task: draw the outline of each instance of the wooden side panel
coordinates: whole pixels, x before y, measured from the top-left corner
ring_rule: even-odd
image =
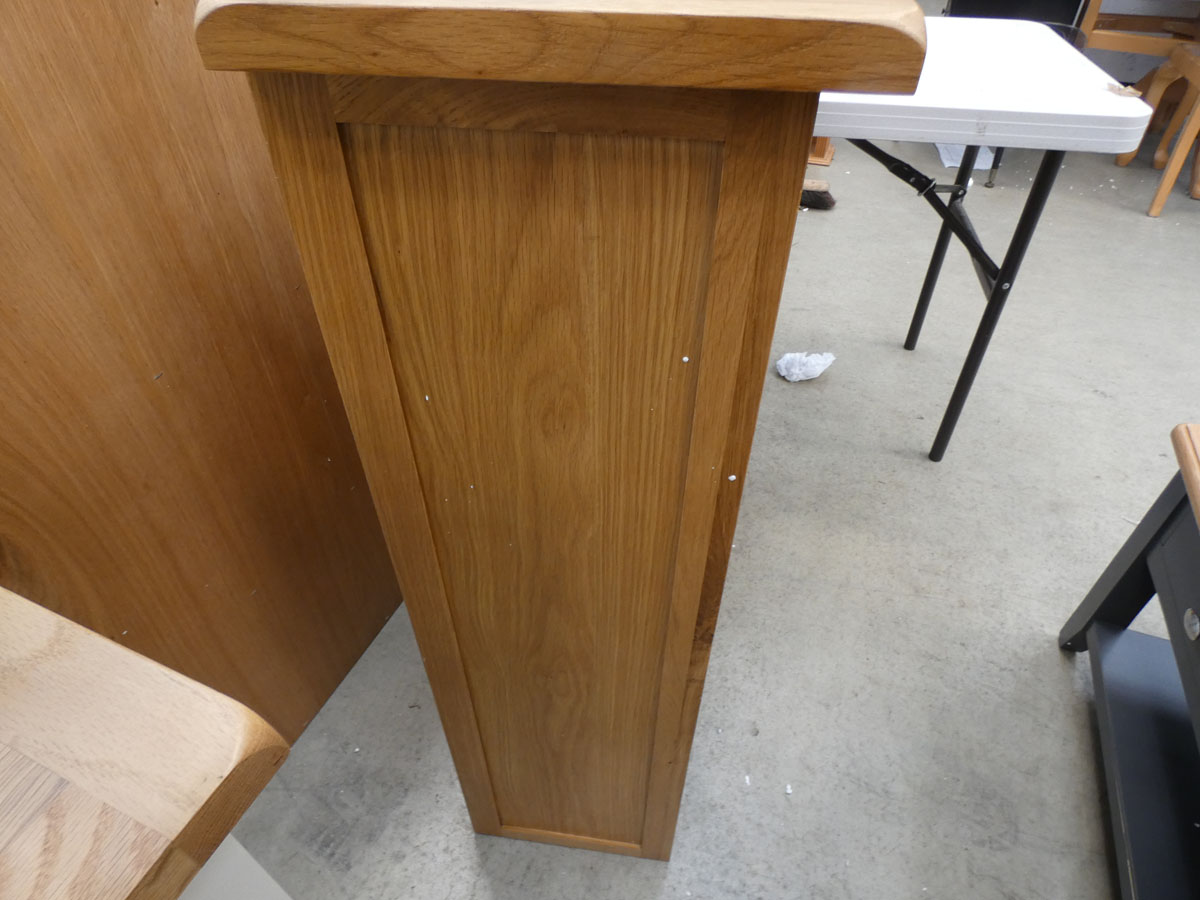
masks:
[[[346,156],[441,565],[502,824],[633,843],[640,841],[661,654],[687,454],[721,155],[719,144],[667,139],[359,126],[342,126]]]
[[[67,0],[8,0],[0,6],[0,366],[0,583],[248,704],[294,740],[399,603],[399,592],[324,350],[243,76],[204,72],[191,39],[192,0],[106,0],[81,4]]]
[[[572,112],[573,133],[500,127],[506,105],[495,120],[475,106],[467,119],[401,124],[333,123],[351,108],[336,98],[345,81],[298,75],[254,75],[261,110],[325,333],[477,829],[540,841],[662,858],[669,854],[704,672],[803,175],[816,97],[750,93],[730,96],[723,142],[612,133],[607,99],[591,124],[584,109]],[[365,86],[398,119],[414,107],[390,102],[383,81]]]
[[[409,601],[408,608],[473,823],[478,832],[497,833],[500,826],[435,547],[370,271],[324,77],[281,73],[253,73],[251,83],[322,330],[400,583]]]
[[[804,165],[816,112],[816,94],[772,94],[747,92],[739,95],[732,111],[724,155],[703,338],[704,359],[691,431],[687,485],[682,500],[681,534],[669,611],[642,854],[665,859],[670,853],[706,668],[767,364],[767,359],[804,178]]]

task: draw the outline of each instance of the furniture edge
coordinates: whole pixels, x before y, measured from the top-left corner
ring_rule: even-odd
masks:
[[[1179,424],[1172,431],[1171,436],[1179,467],[1182,474],[1197,522],[1200,522],[1200,424]]]
[[[250,709],[244,708],[243,744],[238,748],[237,761],[179,834],[175,837],[154,868],[145,875],[129,896],[129,900],[154,900],[177,897],[212,855],[281,766],[289,751],[288,745],[275,730]]]
[[[780,8],[789,15],[640,10],[621,0],[593,0],[599,8],[496,5],[483,0],[443,0],[427,5],[399,0],[198,0],[193,31],[204,66],[216,70],[271,70],[330,74],[475,78],[494,80],[717,88],[811,92],[825,90],[910,93],[915,89],[926,53],[925,18],[915,0],[869,0],[861,10],[850,8],[832,15],[826,3],[805,18],[803,0]],[[494,35],[481,49],[480,32]],[[615,35],[634,39],[623,44]]]

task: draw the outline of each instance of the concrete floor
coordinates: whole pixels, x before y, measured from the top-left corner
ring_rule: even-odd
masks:
[[[1055,633],[1175,469],[1167,432],[1179,421],[1200,421],[1200,298],[1196,278],[1200,207],[1178,188],[1159,221],[1144,216],[1157,177],[1144,159],[1123,170],[1100,156],[1070,155],[947,457],[940,465],[925,457],[983,304],[965,253],[953,249],[918,352],[905,352],[901,343],[936,229],[935,218],[911,190],[845,143],[827,173],[839,204],[833,212],[801,212],[773,351],[832,350],[839,359],[819,381],[791,385],[769,374],[671,862],[643,861],[472,834],[405,611],[398,613],[295,747],[291,758],[237,828],[236,836],[297,900],[393,898],[614,898],[814,898],[978,900],[1109,897],[1112,890],[1090,712],[1087,660],[1059,653]],[[1015,221],[1037,154],[1011,151],[996,189],[975,188],[968,203],[986,243],[997,250]],[[929,172],[937,167],[931,147],[896,145]]]

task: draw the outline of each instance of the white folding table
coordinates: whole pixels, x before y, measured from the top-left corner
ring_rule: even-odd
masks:
[[[927,18],[927,55],[918,86],[913,95],[822,93],[814,132],[823,136],[847,138],[915,189],[943,220],[904,346],[914,350],[951,236],[958,237],[970,255],[988,302],[929,456],[936,462],[943,457],[1066,151],[1121,153],[1137,147],[1151,116],[1151,108],[1135,96],[1127,96],[1113,79],[1045,25],[1024,20],[932,17]],[[983,248],[963,205],[980,145],[1043,150],[1043,158],[1004,258],[998,265]],[[870,139],[957,143],[968,146],[953,184],[943,185],[871,143]]]

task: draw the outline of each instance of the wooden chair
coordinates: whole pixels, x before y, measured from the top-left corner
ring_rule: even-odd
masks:
[[[1196,45],[1200,40],[1200,14],[1192,18],[1173,16],[1102,13],[1102,0],[1088,0],[1081,15],[1079,27],[1085,37],[1087,47],[1091,48],[1168,57],[1166,61],[1139,82],[1138,87],[1143,93],[1143,98],[1156,112],[1165,92],[1182,74],[1170,58],[1177,48]],[[1166,163],[1171,138],[1185,119],[1190,108],[1190,95],[1182,101],[1156,150],[1154,160],[1155,168],[1162,168]],[[1138,149],[1117,156],[1117,166],[1127,166],[1136,156]],[[1157,216],[1152,207],[1151,216]]]
[[[178,895],[275,772],[287,754],[287,744],[267,723],[242,705],[0,587],[0,896],[7,900],[56,900],[60,898],[168,900]]]
[[[809,165],[829,166],[833,160],[834,154],[834,147],[830,138],[826,137],[814,137],[811,142],[808,160]]]
[[[1162,113],[1160,106],[1168,89],[1181,78],[1181,75],[1169,58],[1139,81],[1135,88],[1142,93],[1142,99],[1156,111],[1147,129],[1147,134],[1156,130],[1156,124]],[[1136,157],[1140,147],[1116,156],[1116,164],[1123,167],[1128,165]],[[1162,168],[1166,160],[1165,146],[1161,143],[1156,150],[1154,159],[1156,168]]]
[[[1200,135],[1200,43],[1189,43],[1175,47],[1168,60],[1159,71],[1166,69],[1166,74],[1155,78],[1152,89],[1158,88],[1159,96],[1165,87],[1161,82],[1182,78],[1187,86],[1185,93],[1161,138],[1154,157],[1154,166],[1164,170],[1148,211],[1150,217],[1159,216],[1172,190],[1185,161]],[[1200,152],[1193,166],[1189,193],[1192,198],[1200,199]],[[1173,137],[1175,141],[1174,149],[1168,153]]]
[[[1165,16],[1103,13],[1101,9],[1103,0],[1088,0],[1080,19],[1079,27],[1087,37],[1087,46],[1091,48],[1168,57],[1180,42],[1200,40],[1200,17],[1186,18]]]

